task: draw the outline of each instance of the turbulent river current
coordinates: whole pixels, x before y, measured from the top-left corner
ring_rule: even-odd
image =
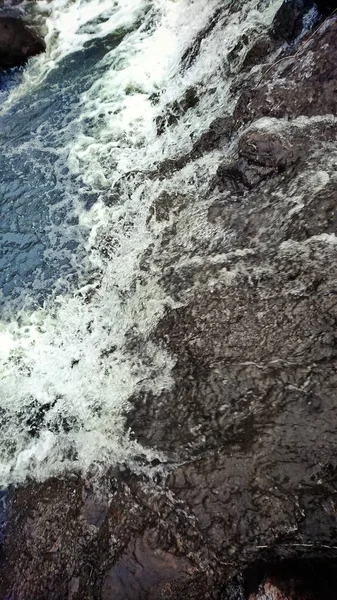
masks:
[[[337,2],[333,0],[6,0],[0,2],[0,599],[17,600],[233,599],[291,598],[295,600],[334,600],[336,596],[337,384]],[[22,52],[18,62],[12,44]]]
[[[151,333],[167,306],[178,305],[160,286],[161,266],[159,245],[168,223],[150,220],[153,201],[166,191],[192,197],[207,187],[220,162],[219,152],[215,151],[172,176],[168,182],[154,175],[160,164],[190,151],[194,142],[216,117],[230,111],[235,99],[228,91],[236,72],[228,57],[242,35],[254,37],[260,26],[269,24],[281,2],[250,0],[228,15],[226,25],[216,22],[217,9],[222,8],[223,0],[53,0],[49,2],[38,0],[35,10],[45,32],[46,52],[30,61],[23,71],[11,72],[2,88],[0,120],[1,168],[0,348],[1,371],[0,400],[0,483],[19,482],[29,475],[39,479],[71,469],[101,468],[116,461],[127,461],[141,451],[154,458],[157,452],[142,449],[126,429],[125,420],[130,398],[145,388],[155,393],[171,386],[171,370],[176,359],[151,340]],[[197,89],[199,100],[188,107],[176,124],[158,135],[158,120],[166,107],[191,91]],[[191,237],[210,238],[213,229],[202,230],[197,215],[190,219],[188,209],[184,216],[184,235],[177,260],[184,262],[184,248],[191,244]],[[213,18],[214,23],[205,43],[198,36]],[[199,43],[196,59],[188,64],[188,54]],[[153,259],[145,261],[150,248]]]

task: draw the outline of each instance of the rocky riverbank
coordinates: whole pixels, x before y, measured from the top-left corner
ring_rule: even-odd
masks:
[[[36,5],[35,0],[3,0],[0,3],[0,70],[6,70],[25,65],[29,58],[37,55],[45,50],[45,45],[42,32],[43,28],[41,18],[37,18]]]
[[[167,179],[167,192],[154,200],[148,226],[167,220],[159,255],[147,253],[142,263],[145,271],[152,260],[163,265],[162,286],[178,305],[165,313],[152,338],[176,357],[173,388],[157,396],[145,391],[134,398],[127,422],[139,442],[163,453],[165,461],[154,460],[144,472],[145,456],[136,457],[133,465],[122,465],[100,478],[71,475],[41,483],[31,482],[10,490],[6,501],[0,597],[9,600],[175,600],[179,599],[266,600],[333,600],[337,557],[336,514],[337,465],[336,458],[337,304],[336,171],[337,99],[337,17],[332,3],[293,0],[283,3],[269,30],[257,31],[253,40],[242,37],[226,65],[239,73],[232,80],[232,97],[237,99],[232,111],[215,120],[186,157],[160,165],[151,176]],[[208,168],[207,155],[218,150],[222,160],[202,196],[185,197],[170,191],[170,178],[196,161],[201,179]],[[193,91],[170,107],[157,121],[158,135],[175,126],[184,113],[198,105],[198,91]],[[217,14],[183,57],[182,68],[188,69],[214,26],[244,3],[237,2]]]
[[[24,65],[30,57],[37,55],[44,51],[45,47],[44,43],[34,31],[30,29],[19,19],[8,17],[4,17],[0,16],[0,68],[7,69]]]

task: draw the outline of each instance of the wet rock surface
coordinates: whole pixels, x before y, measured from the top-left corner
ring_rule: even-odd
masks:
[[[303,20],[308,11],[314,7],[314,0],[289,0],[282,3],[282,4],[275,16],[271,30],[271,34],[273,38],[279,41],[284,41],[291,42],[300,34],[303,28]]]
[[[31,56],[34,56],[44,51],[45,47],[44,42],[20,20],[15,18],[0,16],[0,68],[7,69],[24,65]]]
[[[167,106],[165,112],[161,115],[157,117],[156,122],[157,132],[159,136],[164,132],[166,128],[171,126],[177,123],[180,117],[184,114],[190,109],[195,107],[199,101],[197,91],[195,88],[192,87],[187,89],[182,98],[178,101],[174,101],[171,105]]]
[[[73,476],[65,480],[52,479],[44,484],[32,484],[13,492],[7,510],[9,522],[4,548],[6,560],[0,583],[0,597],[34,599],[38,597],[52,600],[60,598],[117,600],[126,598],[174,600],[183,592],[191,598],[199,598],[201,593],[208,600],[216,597],[212,590],[216,578],[205,549],[205,544],[190,517],[179,503],[167,497],[162,488],[127,473],[114,472],[107,479],[92,483]],[[13,539],[20,539],[20,543],[13,545]]]
[[[335,21],[333,17],[299,56],[296,65],[271,69],[254,89],[244,93],[233,114],[239,134],[231,155],[219,166],[215,178],[203,200],[209,223],[215,227],[212,241],[194,239],[195,251],[189,260],[180,261],[170,242],[166,240],[168,262],[162,282],[182,307],[168,312],[156,334],[178,359],[174,371],[175,387],[157,399],[145,394],[137,402],[131,424],[137,438],[172,455],[186,458],[184,464],[171,472],[166,484],[194,515],[211,551],[235,564],[293,555],[334,556],[335,534],[334,498],[335,492],[335,375],[336,365],[334,321],[335,238],[336,182],[334,172],[336,125],[334,117],[336,110],[333,88]],[[264,585],[254,598],[281,598],[288,597],[276,584]],[[317,597],[310,591],[289,597],[303,598]],[[320,73],[326,84],[315,94]],[[332,152],[330,162],[322,150],[324,146]],[[179,222],[172,236],[179,237]],[[309,120],[303,116],[325,116]]]
[[[330,565],[322,561],[313,562],[304,560],[299,561],[293,560],[283,561],[277,565],[264,565],[256,566],[255,570],[251,569],[245,573],[244,584],[245,591],[249,600],[317,600],[322,597],[327,598],[332,600],[335,596],[335,573],[336,565],[333,561]]]
[[[247,190],[256,188],[261,182],[278,173],[281,173],[295,164],[298,158],[296,150],[291,144],[276,134],[256,131],[249,133],[241,138],[238,147],[238,160],[229,164],[221,164],[218,168],[214,184],[221,192],[227,189],[240,194]]]
[[[336,572],[337,457],[336,448],[337,322],[337,278],[336,79],[336,20],[333,16],[296,55],[268,70],[264,67],[250,77],[232,115],[215,119],[177,169],[231,145],[202,196],[191,199],[168,191],[155,198],[148,223],[168,223],[161,244],[162,285],[179,306],[168,309],[152,337],[177,358],[173,388],[158,395],[144,391],[134,399],[127,423],[140,443],[165,453],[167,463],[152,468],[150,476],[132,474],[127,468],[117,470],[95,485],[76,476],[23,486],[9,491],[0,597],[13,600],[160,599],[286,600],[332,600],[332,585]],[[251,58],[251,64],[268,59],[271,47],[268,40]],[[192,63],[201,45],[199,38],[184,58],[185,68]],[[202,34],[205,38],[221,17],[217,14]],[[284,559],[297,560],[291,567],[276,571]],[[144,270],[150,257],[144,256]]]
[[[236,107],[234,114],[237,123],[245,123],[261,117],[292,118],[302,116],[308,116],[336,114],[336,30],[337,26],[336,17],[332,17],[329,24],[316,31],[311,39],[302,43],[295,53],[282,60],[275,61],[273,65],[264,71],[258,84],[248,89],[242,96]]]

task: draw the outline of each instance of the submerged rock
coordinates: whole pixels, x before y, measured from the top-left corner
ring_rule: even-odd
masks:
[[[194,144],[191,154],[191,158],[198,158],[204,154],[224,145],[229,142],[230,139],[233,132],[233,121],[231,117],[221,117],[214,120],[207,129]]]
[[[157,131],[158,135],[162,135],[166,128],[176,124],[181,116],[185,114],[188,110],[195,107],[199,101],[197,90],[193,87],[191,87],[186,90],[181,98],[168,105],[167,106],[164,113],[156,118],[156,123]]]
[[[45,50],[45,45],[43,41],[19,19],[8,17],[0,17],[0,68],[7,69],[24,65],[30,57],[39,54]]]
[[[97,600],[176,600],[181,597],[197,600],[202,596],[206,600],[216,600],[216,578],[208,557],[203,548],[203,542],[187,515],[156,486],[151,486],[133,475],[116,471],[104,480],[91,484],[74,475],[64,479],[51,479],[43,484],[32,484],[12,491],[7,513],[9,521],[4,547],[6,560],[0,581],[0,597],[29,600]]]
[[[213,228],[212,240],[194,231],[190,238],[181,225],[185,213],[176,217],[169,207],[173,224],[164,237],[161,258],[164,263],[162,285],[181,307],[167,311],[155,335],[178,360],[173,371],[175,386],[158,397],[146,392],[134,401],[134,408],[128,421],[138,440],[185,462],[172,471],[165,485],[194,516],[207,546],[214,555],[237,565],[265,556],[276,560],[294,553],[334,556],[336,510],[334,496],[337,485],[335,455],[335,373],[337,356],[335,338],[335,299],[336,257],[335,216],[336,181],[334,171],[336,128],[336,111],[335,77],[336,23],[333,17],[299,53],[295,62],[272,69],[238,103],[230,129],[224,119],[204,133],[205,144],[195,156],[203,156],[217,147],[224,155],[215,175],[216,184],[201,198],[195,198],[197,228],[201,229],[200,211],[204,209]],[[260,589],[259,600],[268,592],[288,599],[284,588],[270,579],[269,589]],[[231,152],[225,153],[221,141],[232,135]],[[305,594],[297,594],[296,600],[311,599],[310,585]],[[325,589],[318,598],[331,598]],[[240,592],[227,598],[244,598]],[[305,115],[325,117],[309,119]]]

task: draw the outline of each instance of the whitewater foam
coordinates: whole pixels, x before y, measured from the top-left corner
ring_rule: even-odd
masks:
[[[92,66],[92,79],[59,121],[53,120],[51,132],[40,123],[30,138],[7,151],[19,156],[34,149],[51,152],[56,162],[39,167],[46,178],[53,169],[57,199],[49,207],[50,214],[57,215],[43,232],[48,242],[43,252],[46,263],[56,258],[69,260],[77,276],[76,286],[62,274],[43,304],[34,310],[34,295],[43,283],[44,273],[36,270],[34,284],[22,290],[26,300],[20,308],[7,297],[7,319],[0,324],[1,391],[0,483],[19,482],[29,475],[39,479],[71,469],[87,470],[94,464],[102,468],[114,462],[124,461],[141,452],[153,457],[157,452],[143,449],[125,430],[125,416],[130,406],[130,398],[144,388],[157,392],[171,385],[171,371],[176,360],[149,338],[167,307],[174,304],[160,286],[160,261],[151,261],[145,270],[141,268],[142,257],[148,249],[158,258],[165,225],[148,220],[151,205],[163,190],[191,194],[201,190],[220,159],[216,153],[193,169],[189,166],[168,183],[141,176],[165,158],[190,150],[194,138],[207,128],[212,119],[230,109],[234,100],[229,95],[229,83],[223,77],[223,63],[243,32],[252,33],[263,23],[270,21],[280,2],[271,1],[261,13],[257,0],[248,2],[244,20],[239,22],[239,13],[233,12],[218,22],[202,47],[198,58],[187,71],[181,72],[181,56],[222,3],[216,0],[210,2],[123,0],[113,3],[103,0],[55,0],[38,3],[42,11],[48,11],[46,43],[46,54],[32,60],[26,69],[22,84],[10,94],[3,107],[4,115],[41,89],[62,89],[62,68],[79,52],[85,52],[98,38],[104,42],[109,34],[115,40]],[[176,126],[159,137],[156,132],[155,119],[170,101],[178,97],[191,85],[198,87],[200,99],[196,110],[185,113]],[[117,199],[110,200],[113,185],[120,182]],[[84,207],[83,198],[89,195],[94,200]],[[82,251],[75,252],[72,245],[75,239]],[[196,219],[193,232],[202,235]],[[200,180],[196,168],[205,174]],[[183,218],[188,230],[187,212]],[[186,233],[186,244],[193,231]],[[152,97],[160,92],[156,103]],[[132,170],[134,177],[125,177]]]

